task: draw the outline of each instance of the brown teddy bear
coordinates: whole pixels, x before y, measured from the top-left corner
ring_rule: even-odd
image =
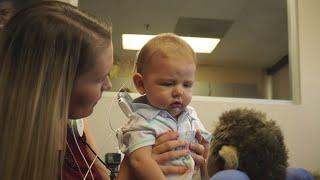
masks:
[[[287,151],[282,133],[280,129],[273,120],[267,120],[265,114],[255,110],[243,109],[235,109],[223,113],[219,120],[218,124],[214,131],[209,153],[208,166],[208,172],[210,177],[219,171],[227,169],[237,169],[244,172],[249,176],[251,180],[286,180],[286,170],[288,165],[287,161],[288,157]]]

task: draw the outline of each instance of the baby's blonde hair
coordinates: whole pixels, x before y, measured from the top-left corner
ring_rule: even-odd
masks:
[[[196,57],[195,53],[189,44],[178,36],[172,33],[164,33],[158,35],[146,43],[140,51],[137,60],[136,64],[137,68],[137,72],[143,74],[148,64],[153,57],[155,55],[159,55],[164,58],[166,58],[176,56],[180,56],[189,57],[195,60],[197,58]]]

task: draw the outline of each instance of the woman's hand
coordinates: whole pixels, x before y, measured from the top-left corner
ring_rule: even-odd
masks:
[[[209,179],[208,173],[207,170],[207,164],[206,160],[208,159],[209,148],[209,144],[202,136],[199,130],[197,130],[196,134],[196,138],[198,142],[199,143],[193,143],[190,145],[190,149],[195,153],[192,153],[192,156],[195,161],[196,165],[196,167],[200,167],[201,175],[201,179]]]
[[[198,142],[199,143],[194,143],[190,144],[190,149],[195,153],[192,153],[193,159],[195,160],[196,164],[201,166],[206,163],[206,159],[208,158],[209,146],[208,142],[206,142],[204,138],[202,136],[199,130],[197,130],[196,134],[196,138]]]
[[[188,145],[187,144],[187,142],[182,140],[177,140],[179,136],[177,132],[167,132],[157,137],[156,142],[152,149],[152,157],[159,165],[161,169],[164,174],[181,174],[185,173],[188,169],[184,166],[180,166],[166,165],[162,164],[172,159],[180,157],[185,156],[189,153],[189,150],[177,150],[179,151],[174,150],[175,148]],[[198,152],[198,146],[195,151],[196,152]]]
[[[177,132],[168,132],[159,136],[156,140],[156,142],[152,149],[152,158],[159,164],[160,168],[164,174],[181,174],[185,173],[188,169],[187,167],[183,166],[164,165],[164,163],[172,159],[188,155],[190,151],[185,149],[181,150],[174,150],[175,148],[180,147],[186,146],[187,142],[183,140],[177,140],[179,135]],[[190,150],[194,152],[192,155],[195,162],[201,169],[201,174],[202,178],[207,179],[206,158],[207,160],[209,150],[209,146],[208,144],[201,135],[200,131],[196,131],[196,138],[199,143],[194,143],[190,144]]]

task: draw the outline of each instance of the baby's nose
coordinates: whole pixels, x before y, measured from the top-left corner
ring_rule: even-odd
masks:
[[[174,88],[172,93],[173,97],[182,96],[183,94],[184,93],[182,88],[178,86]]]

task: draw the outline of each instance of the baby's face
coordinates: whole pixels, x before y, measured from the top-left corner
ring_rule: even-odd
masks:
[[[146,95],[150,105],[160,109],[166,110],[176,119],[190,102],[192,98],[192,87],[194,82],[196,67],[195,63],[193,58],[187,57],[183,57],[179,56],[167,58],[162,58],[158,56],[154,56],[147,66],[148,69],[145,72],[143,76],[143,82],[145,90]]]

